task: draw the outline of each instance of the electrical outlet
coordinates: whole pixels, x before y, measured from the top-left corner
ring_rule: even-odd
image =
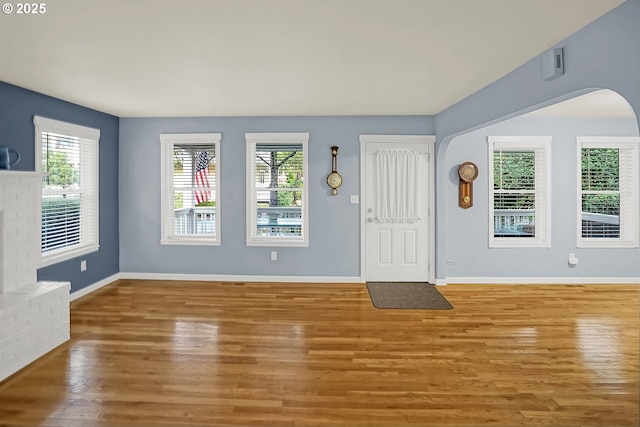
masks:
[[[575,253],[569,253],[569,257],[568,262],[570,266],[574,266],[578,264],[579,260],[578,259],[575,255]]]
[[[86,260],[82,260],[81,263],[80,268],[81,272],[82,272],[86,271],[87,267],[87,263]]]
[[[357,195],[351,195],[350,198],[350,203],[353,204],[358,204],[359,202],[359,196]]]
[[[272,251],[271,254],[271,261],[276,261],[277,259],[277,251]]]

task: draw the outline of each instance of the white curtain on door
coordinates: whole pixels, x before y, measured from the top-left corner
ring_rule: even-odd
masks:
[[[420,170],[421,154],[412,150],[382,150],[376,153],[376,219],[380,222],[404,222],[411,223],[419,220],[419,200],[418,183],[420,179]]]

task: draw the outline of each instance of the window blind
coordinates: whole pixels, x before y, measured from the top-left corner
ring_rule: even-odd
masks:
[[[621,151],[617,148],[581,148],[581,172],[582,194],[581,206],[582,218],[582,238],[620,238],[620,167],[619,163]]]
[[[247,134],[247,244],[252,245],[289,245],[294,246],[307,245],[306,213],[306,198],[305,179],[307,156],[305,147],[309,134]]]
[[[98,249],[98,146],[99,130],[92,129],[40,117],[36,117],[34,121],[40,146],[40,169],[43,173],[41,207],[41,247],[43,258],[57,261]]]
[[[550,140],[545,137],[513,137],[506,141],[490,141],[490,161],[492,166],[489,173],[490,183],[490,218],[491,224],[490,247],[537,246],[547,246],[549,241],[549,207],[548,203],[549,183],[549,174],[548,147]]]
[[[638,245],[638,142],[638,138],[579,137],[578,141],[579,177],[580,199],[578,205],[578,246],[620,246],[625,247]]]
[[[219,244],[219,203],[218,173],[220,134],[162,134],[161,139],[163,146],[162,152],[163,176],[162,242],[166,244]]]
[[[534,151],[511,151],[495,150],[494,155],[494,212],[511,212],[509,216],[496,216],[498,227],[494,227],[494,237],[505,237],[534,238],[536,221],[535,215],[536,197],[535,178],[536,164]],[[499,218],[505,218],[509,219],[510,224],[500,223]]]

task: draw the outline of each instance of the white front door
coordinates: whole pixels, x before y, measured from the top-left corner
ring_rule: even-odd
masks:
[[[362,205],[364,226],[362,247],[364,267],[364,280],[369,281],[394,281],[427,282],[432,279],[430,268],[432,257],[431,249],[433,245],[431,211],[433,180],[432,163],[433,137],[421,136],[361,135],[361,151],[364,155],[362,178],[364,199]],[[381,185],[377,178],[380,174],[375,157],[383,150],[388,151],[403,150],[411,150],[418,153],[419,163],[417,185],[417,192],[404,191]],[[381,206],[378,198],[384,197],[383,192],[397,203],[403,203],[404,198],[409,198],[411,193],[418,194],[417,200],[411,200],[417,204],[418,219],[410,221],[396,221],[392,219],[381,220]]]

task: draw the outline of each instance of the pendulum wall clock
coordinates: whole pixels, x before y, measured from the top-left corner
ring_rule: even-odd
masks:
[[[458,169],[459,181],[459,206],[465,209],[473,206],[473,181],[478,177],[478,167],[472,162],[468,161],[461,164]]]

